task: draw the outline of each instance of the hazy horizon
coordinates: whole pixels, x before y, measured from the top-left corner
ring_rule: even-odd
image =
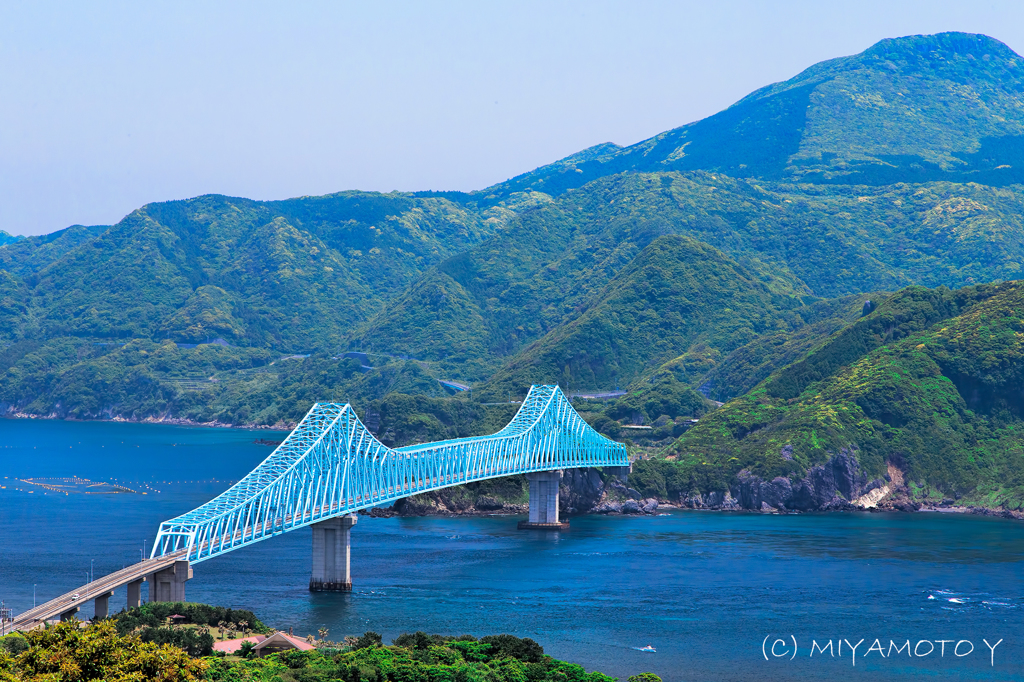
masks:
[[[801,0],[779,9],[752,2],[701,4],[655,3],[524,3],[481,6],[469,3],[310,4],[288,9],[269,4],[101,3],[89,6],[46,4],[0,5],[0,56],[4,100],[0,107],[0,228],[13,234],[43,234],[75,224],[112,224],[143,204],[214,193],[268,200],[357,189],[371,191],[478,190],[606,141],[625,146],[716,113],[760,87],[790,78],[816,62],[861,52],[884,38],[955,30],[990,35],[1015,49],[1024,45],[1024,7],[1004,1],[977,4],[872,1],[839,9]]]

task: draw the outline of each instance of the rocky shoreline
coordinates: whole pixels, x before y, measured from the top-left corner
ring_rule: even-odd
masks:
[[[1024,512],[1002,509],[991,509],[977,506],[949,507],[926,505],[860,507],[852,505],[837,506],[827,509],[806,511],[781,509],[761,510],[745,509],[739,506],[703,507],[690,507],[673,504],[650,498],[641,500],[611,501],[585,511],[565,512],[566,518],[593,514],[650,516],[673,510],[703,512],[756,514],[856,513],[879,513],[884,512],[969,514],[1019,520],[1024,520]],[[481,509],[474,506],[458,510],[431,508],[426,509],[406,501],[411,498],[405,498],[391,507],[378,507],[360,510],[358,514],[378,518],[428,516],[454,517],[463,516],[502,516],[528,513],[528,505],[508,504],[496,509]]]
[[[645,497],[637,490],[629,487],[624,477],[591,469],[574,469],[563,472],[560,488],[560,512],[566,516],[593,514],[651,515],[671,509],[749,513],[791,514],[817,512],[911,512],[964,513],[1024,520],[1024,512],[975,506],[958,506],[953,498],[925,505],[913,499],[899,468],[891,463],[885,478],[869,479],[860,468],[853,451],[845,449],[824,463],[809,470],[804,478],[795,482],[781,476],[769,481],[742,470],[735,483],[725,490],[687,496],[674,500]],[[490,495],[454,497],[441,491],[400,499],[393,507],[371,510],[370,515],[391,516],[441,516],[519,514],[528,512],[528,505],[521,502],[506,503]]]

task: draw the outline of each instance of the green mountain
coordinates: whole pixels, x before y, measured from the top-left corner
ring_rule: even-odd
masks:
[[[996,188],[975,184],[934,183],[879,187],[813,186],[740,180],[697,171],[690,173],[628,173],[604,178],[515,217],[498,234],[434,267],[396,303],[354,334],[348,348],[407,355],[435,363],[441,373],[479,383],[507,363],[521,364],[518,353],[527,353],[546,335],[563,336],[593,304],[592,299],[661,235],[679,234],[715,247],[776,293],[799,294],[803,303],[867,292],[892,291],[909,284],[958,286],[1020,277],[1024,254],[1024,195],[1020,187]],[[565,363],[543,367],[543,376],[561,376]],[[616,376],[623,387],[638,376],[631,370]],[[524,378],[516,393],[523,393],[530,382]],[[614,388],[583,383],[580,388]],[[501,376],[511,376],[511,364]]]
[[[723,401],[745,394],[773,372],[797,360],[824,339],[873,309],[879,300],[887,298],[890,294],[880,292],[872,294],[849,296],[818,301],[787,312],[782,318],[779,331],[766,333],[730,353],[700,377],[700,390],[710,398]],[[684,355],[663,364],[655,373],[655,377],[666,374],[685,377],[690,359]]]
[[[747,475],[767,482],[782,476],[791,490],[815,468],[830,464],[837,453],[848,452],[863,475],[895,487],[902,478],[912,499],[938,501],[948,498],[961,503],[1024,510],[1024,391],[1024,285],[1019,281],[996,285],[981,285],[957,290],[910,287],[885,300],[875,311],[840,331],[798,361],[778,370],[752,390],[702,419],[666,451],[677,462],[663,464],[675,480],[676,494],[697,495],[723,491]],[[794,496],[790,506],[801,506]]]
[[[718,250],[685,236],[673,235],[657,237],[611,279],[593,298],[582,306],[579,314],[521,351],[489,380],[488,389],[500,395],[510,391],[518,394],[524,385],[532,383],[558,383],[566,390],[597,389],[631,381],[684,351],[691,356],[718,358],[776,328],[780,312],[802,305],[799,295],[785,289],[786,282],[773,282],[777,291]]]
[[[216,196],[145,205],[113,226],[77,227],[0,244],[0,411],[82,418],[181,419],[204,423],[288,425],[317,400],[352,400],[389,444],[490,432],[510,414],[507,399],[542,381],[557,381],[570,391],[627,390],[617,400],[579,402],[580,411],[601,431],[665,455],[639,464],[633,486],[653,495],[724,504],[726,491],[740,504],[820,508],[905,479],[907,499],[946,495],[991,506],[1018,504],[1016,356],[1010,332],[1018,317],[1014,281],[1024,279],[1024,61],[996,40],[966,33],[886,40],[858,55],[823,62],[784,82],[765,87],[718,114],[625,148],[602,144],[480,192],[344,193],[271,202]],[[471,382],[474,391],[453,396],[438,379]],[[832,491],[817,480],[847,481]]]
[[[971,181],[1000,186],[1024,181],[1024,60],[1004,44],[987,36],[963,33],[944,33],[884,40],[857,55],[824,61],[783,82],[761,88],[722,112],[624,148],[608,144],[597,146],[484,191],[489,194],[533,190],[556,195],[601,177],[628,171],[708,170],[732,176],[806,182],[880,185],[900,182]]]
[[[424,268],[494,232],[494,223],[442,199],[413,199],[406,196],[349,192],[324,197],[276,202],[260,202],[216,196],[148,205],[92,239],[62,254],[37,272],[33,292],[36,328],[43,334],[95,338],[167,338],[191,343],[222,335],[233,344],[306,348],[334,344],[353,326],[380,308],[385,298],[407,286]]]
[[[0,229],[0,246],[1,246],[15,242],[23,238],[16,236],[12,235]]]

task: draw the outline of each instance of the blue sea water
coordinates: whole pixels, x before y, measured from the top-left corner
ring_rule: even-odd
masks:
[[[327,626],[331,640],[373,629],[389,640],[405,630],[480,635],[506,632],[538,640],[551,655],[621,678],[647,670],[666,680],[1024,680],[1024,522],[951,514],[846,514],[768,515],[676,511],[653,517],[575,517],[566,532],[516,531],[517,517],[359,519],[352,538],[352,594],[310,594],[310,530],[299,530],[198,565],[187,587],[188,599],[253,610],[268,624],[304,635]],[[0,420],[0,599],[19,612],[40,602],[84,583],[92,561],[97,577],[137,560],[161,522],[205,502],[248,471],[272,451],[254,439],[283,437],[274,433],[133,424]],[[70,476],[118,482],[146,494],[56,494],[19,482],[19,478]],[[934,645],[930,656],[868,652],[877,638],[884,653],[908,640],[921,654]],[[110,603],[116,611],[126,602],[123,588]],[[832,651],[811,656],[812,641]],[[650,643],[658,653],[635,651]],[[91,617],[91,602],[79,614]]]

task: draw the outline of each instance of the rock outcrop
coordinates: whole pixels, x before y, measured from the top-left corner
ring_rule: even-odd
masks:
[[[626,485],[627,468],[606,468],[602,470],[588,468],[563,470],[559,491],[560,511],[563,515],[594,513],[649,514],[656,512],[662,502],[653,498],[644,499],[640,492]],[[394,513],[405,516],[490,514],[497,513],[528,513],[528,504],[502,499],[499,495],[491,494],[474,495],[469,484],[435,491],[402,499],[396,502],[393,508]]]
[[[402,516],[440,516],[506,513],[523,513],[528,511],[528,505],[502,500],[494,495],[485,495],[473,496],[464,486],[457,486],[400,499],[392,507],[395,514]]]
[[[559,493],[560,513],[567,514],[586,513],[599,504],[605,492],[606,484],[599,471],[593,468],[564,470],[559,487]]]
[[[737,479],[728,490],[688,496],[680,501],[682,506],[693,509],[752,510],[768,511],[779,510],[813,511],[858,509],[877,504],[887,493],[871,494],[889,484],[888,478],[870,480],[859,464],[853,449],[845,448],[824,463],[811,468],[802,479],[795,481],[786,477],[777,477],[768,481],[745,470],[739,472]],[[866,500],[865,504],[857,505],[855,501]]]

